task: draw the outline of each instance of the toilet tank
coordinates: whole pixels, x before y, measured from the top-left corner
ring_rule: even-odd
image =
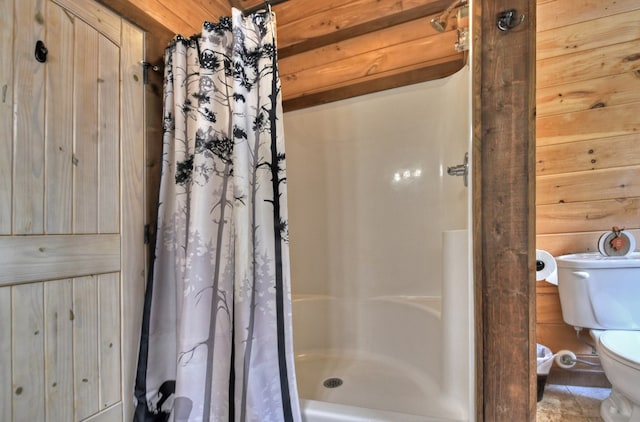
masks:
[[[593,329],[640,330],[640,252],[635,252],[625,257],[611,257],[603,256],[599,252],[564,255],[556,258],[558,270],[558,286],[563,318],[565,322],[572,326]]]

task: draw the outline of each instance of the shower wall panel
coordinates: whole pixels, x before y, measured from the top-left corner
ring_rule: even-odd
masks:
[[[422,296],[441,296],[442,263],[441,240],[443,231],[468,228],[468,189],[461,178],[447,175],[447,167],[461,163],[468,149],[470,124],[468,69],[464,69],[451,77],[391,90],[285,114],[292,272],[293,291],[297,294],[319,294],[351,298],[397,295]]]

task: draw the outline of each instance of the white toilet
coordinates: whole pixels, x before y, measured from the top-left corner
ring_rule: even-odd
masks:
[[[636,252],[624,257],[606,257],[597,252],[561,256],[556,258],[558,269],[558,285],[562,311],[564,321],[573,326],[589,329],[596,345],[605,374],[612,385],[611,395],[601,403],[601,416],[607,422],[640,422],[640,253]]]

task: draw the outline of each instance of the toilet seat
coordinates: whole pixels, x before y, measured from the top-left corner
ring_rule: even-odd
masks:
[[[630,367],[636,370],[640,371],[640,331],[608,330],[599,335],[599,340],[601,348],[601,352],[603,352],[620,363]]]

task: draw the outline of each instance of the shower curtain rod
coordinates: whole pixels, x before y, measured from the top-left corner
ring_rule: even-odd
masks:
[[[262,4],[243,10],[243,15],[246,16],[250,15],[262,9],[268,8],[268,6],[274,6],[281,3],[287,2],[289,0],[264,0],[264,4]]]

